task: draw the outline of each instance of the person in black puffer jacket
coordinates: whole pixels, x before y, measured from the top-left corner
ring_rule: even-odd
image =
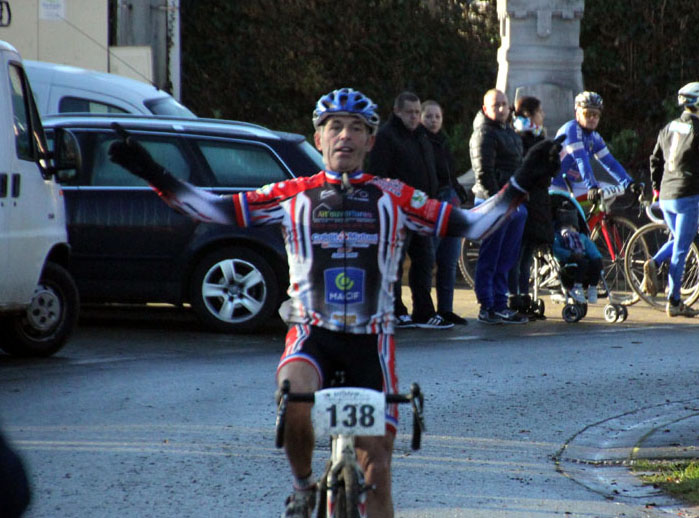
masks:
[[[550,181],[546,180],[541,184],[530,190],[528,199],[525,203],[528,213],[523,233],[521,249],[518,259],[509,274],[510,308],[525,314],[530,318],[545,318],[533,307],[531,297],[529,293],[530,271],[535,249],[542,245],[552,245],[554,238],[554,229],[552,218],[550,196],[548,192]],[[545,114],[538,98],[530,96],[524,96],[517,99],[515,107],[514,129],[522,140],[524,156],[535,143],[545,139],[543,124]]]
[[[506,184],[507,180],[522,163],[522,141],[509,124],[510,108],[507,97],[503,92],[492,88],[484,96],[482,109],[477,115],[474,121],[474,129],[469,143],[471,160],[476,182],[473,188],[476,206],[481,203],[490,196],[496,193]],[[527,317],[508,307],[508,274],[518,258],[523,230],[527,214],[526,208],[521,204],[505,224],[489,237],[483,240],[480,246],[475,275],[475,294],[481,306],[477,321],[487,324],[512,323],[520,324],[528,321]]]

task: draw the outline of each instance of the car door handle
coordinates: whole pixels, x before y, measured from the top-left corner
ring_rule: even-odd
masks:
[[[14,173],[13,175],[12,173],[11,195],[14,198],[18,198],[20,194],[21,176],[19,173]]]
[[[4,173],[0,173],[0,198],[4,198],[7,197],[8,191],[8,174]]]

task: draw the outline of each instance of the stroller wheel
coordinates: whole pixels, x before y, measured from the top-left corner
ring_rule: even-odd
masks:
[[[620,316],[621,312],[619,309],[620,306],[613,304],[607,304],[604,308],[604,317],[607,322],[610,323],[616,322]]]
[[[562,311],[562,316],[565,322],[569,323],[573,323],[578,321],[583,317],[581,308],[577,305],[573,304],[566,304]]]
[[[537,318],[542,318],[542,320],[545,316],[545,304],[543,299],[540,298],[532,302],[532,308],[534,313],[536,314]]]
[[[582,313],[580,318],[586,317],[588,309],[588,304],[586,303],[582,304],[581,303],[580,308]]]
[[[628,317],[628,311],[625,305],[618,305],[618,309],[619,313],[616,320],[617,323],[621,323],[625,321]]]

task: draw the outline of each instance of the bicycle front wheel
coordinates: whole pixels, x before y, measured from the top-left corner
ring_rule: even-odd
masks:
[[[342,483],[338,486],[336,513],[337,518],[362,518],[360,514],[359,505],[360,501],[359,496],[360,489],[356,471],[349,465],[345,465],[342,470]]]
[[[475,277],[476,265],[479,253],[479,243],[465,238],[461,240],[461,251],[458,262],[459,269],[464,279],[470,288],[474,288],[475,284]]]
[[[669,262],[666,261],[658,267],[658,279],[657,294],[653,296],[643,290],[643,266],[648,259],[652,258],[665,243],[673,238],[667,226],[663,223],[651,223],[641,227],[628,242],[624,264],[626,276],[633,289],[639,297],[654,308],[664,311],[669,291],[668,282],[668,272]],[[682,279],[681,296],[683,303],[688,306],[692,305],[699,297],[699,248],[692,242],[686,259],[684,274]]]
[[[595,226],[590,237],[602,255],[603,275],[608,289],[615,297],[617,302],[626,305],[630,305],[635,303],[640,299],[627,279],[624,268],[624,259],[626,252],[626,245],[637,228],[632,222],[625,218],[617,216],[608,216],[599,224]]]

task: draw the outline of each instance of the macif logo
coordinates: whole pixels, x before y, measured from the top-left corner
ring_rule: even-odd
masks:
[[[364,270],[357,268],[334,268],[325,270],[324,274],[326,295],[326,303],[333,304],[355,304],[362,303],[364,298],[364,282],[365,274]]]

